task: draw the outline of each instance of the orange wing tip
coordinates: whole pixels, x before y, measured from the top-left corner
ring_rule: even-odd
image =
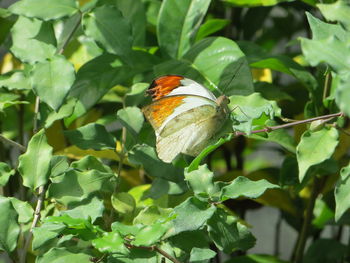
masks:
[[[185,78],[184,77],[177,75],[166,75],[153,80],[147,91],[147,94],[151,95],[153,100],[158,100],[168,94],[173,90],[181,85],[181,80]]]

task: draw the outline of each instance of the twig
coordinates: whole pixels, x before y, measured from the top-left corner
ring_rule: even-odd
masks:
[[[302,262],[303,255],[304,253],[305,247],[309,232],[309,230],[313,214],[313,212],[315,204],[319,191],[319,183],[318,178],[315,178],[312,186],[312,190],[310,198],[308,204],[305,216],[300,234],[298,240],[296,247],[295,257],[293,261],[293,262],[298,263]]]
[[[318,120],[328,119],[330,120],[335,117],[339,117],[344,115],[343,114],[342,112],[337,112],[339,113],[330,114],[312,118],[307,119],[303,120],[296,121],[289,123],[268,127],[262,129],[251,131],[250,135],[251,134],[254,134],[264,132],[270,132],[279,129],[286,128],[301,124],[306,123],[312,122]],[[248,135],[246,133],[242,132],[235,132],[235,136],[246,135]]]
[[[4,142],[5,143],[9,144],[19,149],[20,151],[24,152],[26,151],[26,147],[18,143],[7,138],[0,134],[0,140]]]
[[[35,134],[37,132],[38,128],[38,116],[39,112],[40,100],[39,96],[37,96],[35,101],[35,105],[33,121],[33,134]]]
[[[168,254],[168,253],[156,246],[135,246],[131,244],[127,243],[124,245],[129,248],[136,248],[143,249],[151,251],[155,251],[157,252],[166,258],[175,263],[180,263],[182,262],[178,260],[172,256]]]

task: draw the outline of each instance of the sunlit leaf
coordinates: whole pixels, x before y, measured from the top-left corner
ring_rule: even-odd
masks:
[[[82,253],[73,253],[68,250],[65,248],[55,248],[50,249],[48,252],[43,255],[38,257],[37,262],[38,263],[55,263],[74,262],[89,262],[91,255]]]
[[[0,186],[5,186],[7,183],[10,177],[11,176],[15,174],[15,170],[11,169],[9,165],[7,163],[1,162],[0,163]]]
[[[349,181],[350,175],[350,163],[349,165],[343,168],[342,169],[340,173],[340,177],[335,189],[335,194],[334,192],[336,205],[335,212],[335,220],[338,221],[343,214],[350,208],[350,201],[349,203],[350,197],[350,189],[349,191],[350,185],[350,179]]]
[[[113,253],[124,254],[128,254],[129,250],[125,247],[124,243],[124,239],[122,238],[118,232],[111,232],[107,233],[107,231],[101,238],[95,239],[92,242],[93,246],[103,253]]]

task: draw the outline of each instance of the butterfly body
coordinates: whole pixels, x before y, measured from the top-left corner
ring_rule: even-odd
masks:
[[[228,102],[227,97],[222,96],[217,99],[211,92],[196,82],[192,80],[179,76],[170,75],[161,77],[153,81],[148,90],[148,94],[152,96],[153,100],[152,104],[146,106],[142,109],[144,114],[151,124],[155,131],[157,139],[156,145],[159,158],[166,162],[170,162],[180,153],[195,156],[199,154],[208,144],[215,134],[222,126],[229,110],[227,106]]]

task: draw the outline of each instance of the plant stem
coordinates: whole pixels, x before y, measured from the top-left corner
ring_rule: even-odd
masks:
[[[20,151],[24,152],[26,151],[26,147],[18,143],[7,138],[0,134],[0,140],[4,142],[5,143],[9,144],[19,149]]]
[[[33,121],[33,134],[35,134],[37,132],[38,128],[38,115],[39,113],[40,99],[38,95],[35,100],[35,105]]]
[[[303,120],[296,121],[289,123],[268,127],[262,129],[251,131],[250,135],[251,134],[254,134],[264,132],[270,132],[279,129],[286,128],[301,124],[308,123],[318,120],[328,119],[330,120],[335,117],[339,117],[344,115],[343,114],[342,112],[337,112],[339,113],[330,114],[316,117]],[[246,133],[242,132],[235,132],[235,136],[243,135],[247,135]]]
[[[152,251],[156,251],[157,252],[166,258],[175,263],[181,263],[181,262],[172,256],[168,254],[168,253],[156,246],[135,246],[131,244],[127,243],[125,245],[129,248],[136,248],[148,250]]]
[[[302,226],[302,228],[299,235],[296,247],[295,257],[293,261],[294,263],[298,263],[302,262],[302,260],[308,235],[311,222],[313,214],[313,212],[315,204],[319,191],[319,182],[318,178],[315,178],[312,186],[312,190],[310,198],[307,207],[306,212]]]

